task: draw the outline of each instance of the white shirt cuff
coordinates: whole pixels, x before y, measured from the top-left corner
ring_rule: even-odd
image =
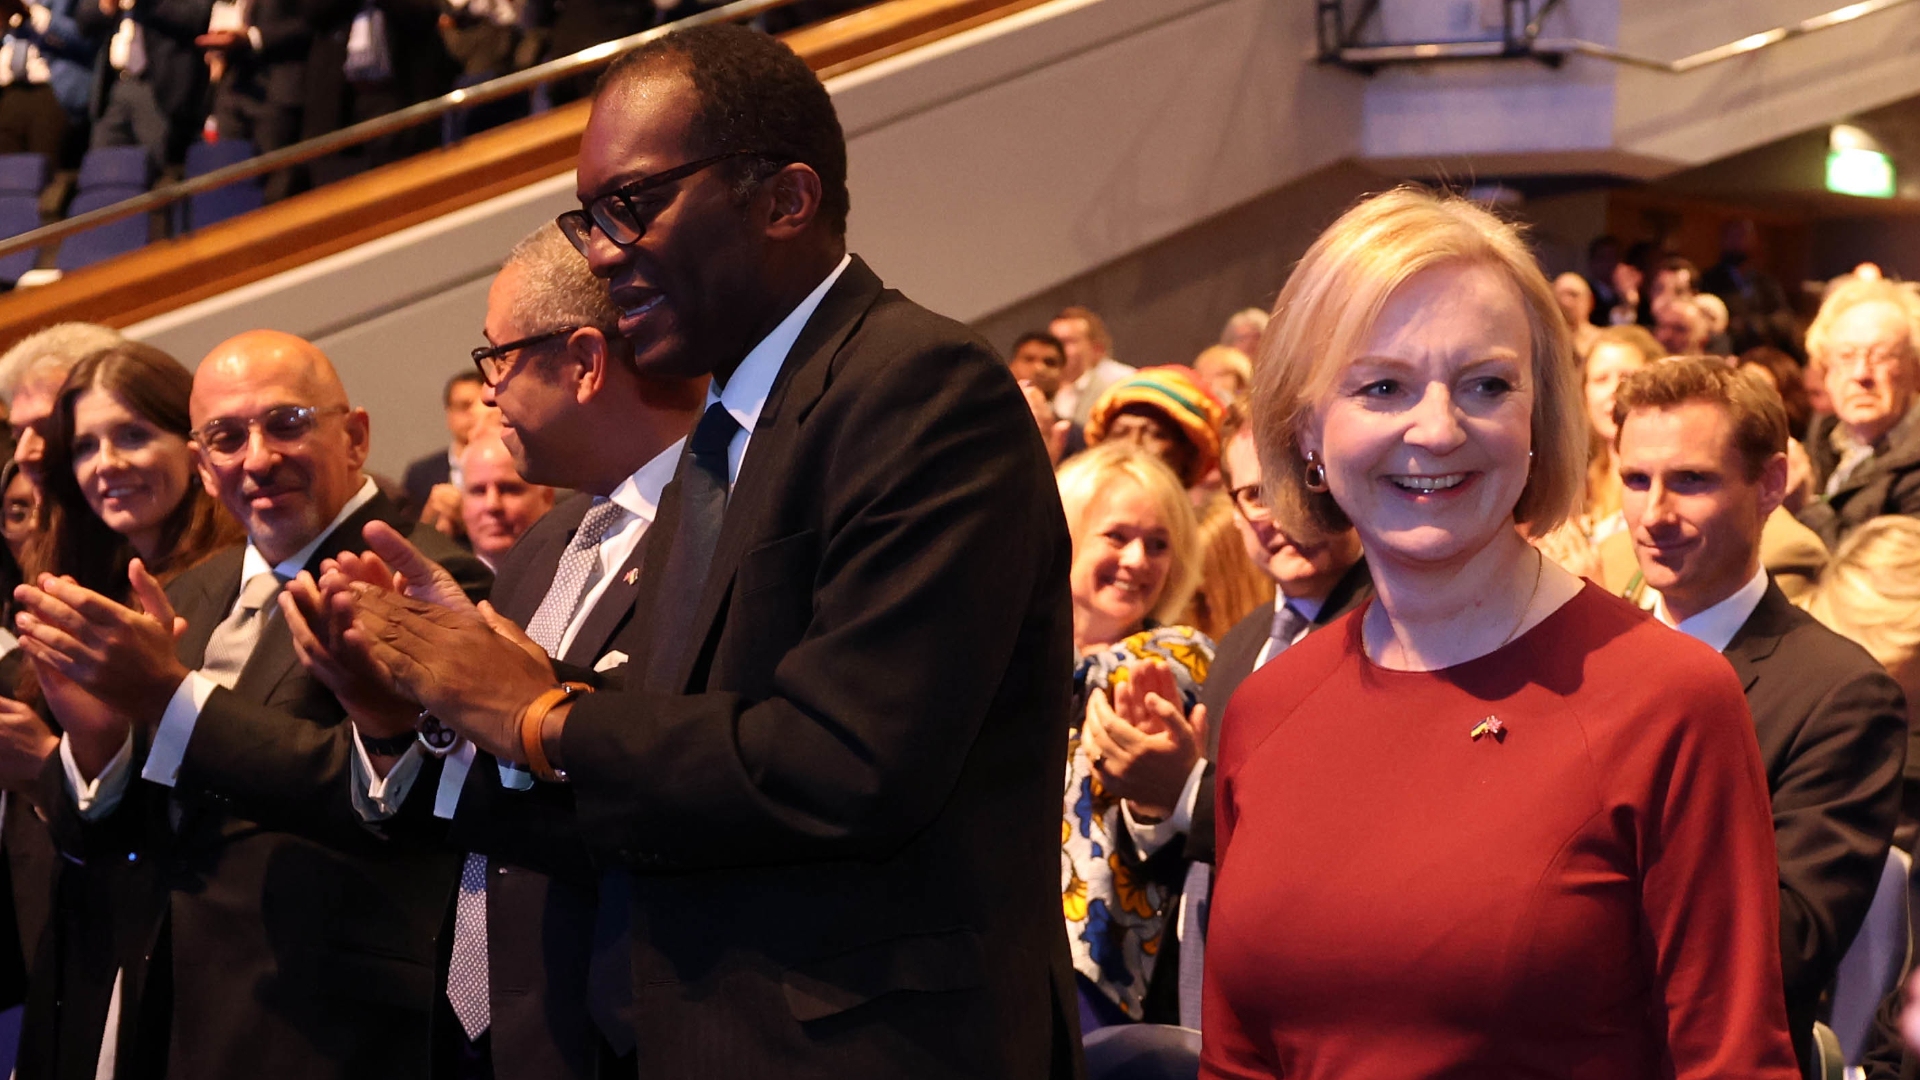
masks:
[[[417,738],[399,758],[384,777],[378,775],[372,765],[356,726],[351,725],[354,753],[350,764],[352,805],[363,821],[371,823],[386,820],[398,812],[417,777],[426,755]]]
[[[1203,757],[1197,760],[1191,770],[1173,810],[1166,819],[1151,825],[1141,824],[1132,815],[1127,801],[1121,801],[1122,816],[1138,852],[1143,859],[1151,856],[1175,837],[1187,833],[1190,827],[1199,787],[1207,762]]]
[[[89,782],[83,778],[75,762],[68,737],[62,736],[59,749],[68,790],[82,821],[94,821],[105,817],[117,807],[123,797],[130,778],[133,738],[130,729],[121,747],[94,779]]]
[[[463,739],[444,759],[441,776],[437,788],[433,816],[445,820],[451,820],[455,815],[459,799],[476,754],[476,748],[469,742]]]
[[[521,791],[531,790],[534,784],[534,776],[529,770],[522,766],[506,762],[496,761],[501,783],[506,790]]]
[[[140,775],[145,779],[170,788],[176,785],[178,774],[199,715],[218,684],[197,672],[188,673],[169,701],[156,728],[146,762]]]
[[[264,50],[263,37],[259,27],[249,26],[246,32],[247,39],[253,51],[260,52]]]

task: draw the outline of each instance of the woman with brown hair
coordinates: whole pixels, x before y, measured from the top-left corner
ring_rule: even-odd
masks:
[[[1317,537],[1355,528],[1377,591],[1370,601],[1248,676],[1222,719],[1216,778],[1218,874],[1207,941],[1202,1075],[1210,1078],[1557,1077],[1791,1080],[1798,1074],[1786,1023],[1779,950],[1778,883],[1768,790],[1740,683],[1719,655],[1550,563],[1520,533],[1547,533],[1572,511],[1582,490],[1588,433],[1564,318],[1526,245],[1513,228],[1467,201],[1404,188],[1361,202],[1316,241],[1285,284],[1257,360],[1252,412],[1269,505],[1291,534]]]
[[[40,565],[111,598],[128,597],[127,567],[135,556],[163,583],[217,551],[245,539],[239,525],[198,480],[188,413],[192,374],[167,353],[145,343],[127,342],[90,354],[72,369],[56,400],[53,437],[47,447],[44,471],[49,518]]]

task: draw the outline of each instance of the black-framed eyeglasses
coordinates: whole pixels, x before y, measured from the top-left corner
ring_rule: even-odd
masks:
[[[583,328],[579,325],[570,325],[501,345],[476,347],[470,353],[485,385],[493,388],[512,368],[511,354],[552,340],[569,336]]]
[[[556,218],[556,225],[583,256],[591,243],[591,231],[595,225],[614,243],[624,246],[636,243],[645,233],[651,214],[643,216],[637,201],[646,192],[695,174],[720,162],[739,157],[766,157],[757,151],[735,150],[690,162],[637,180],[595,199],[582,209],[564,212]]]
[[[1233,488],[1229,493],[1235,506],[1244,517],[1250,520],[1263,520],[1271,516],[1271,512],[1266,503],[1261,485],[1257,483]]]
[[[322,416],[337,413],[345,414],[351,411],[346,405],[325,407],[288,404],[271,407],[257,417],[222,417],[207,421],[198,431],[192,433],[195,440],[214,462],[230,462],[244,455],[250,444],[252,431],[256,426],[268,443],[284,448],[295,446],[308,436]]]

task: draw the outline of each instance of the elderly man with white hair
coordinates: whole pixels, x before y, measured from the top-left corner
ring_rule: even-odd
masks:
[[[19,341],[0,357],[0,397],[6,400],[14,460],[36,485],[57,394],[71,368],[87,355],[124,339],[112,328],[83,322],[67,322],[45,328]]]
[[[1910,283],[1854,276],[1829,293],[1807,334],[1808,351],[1823,372],[1834,415],[1817,418],[1807,441],[1816,498],[1797,514],[1833,548],[1855,527],[1880,514],[1920,515],[1920,411],[1915,404],[1920,392],[1920,288]]]

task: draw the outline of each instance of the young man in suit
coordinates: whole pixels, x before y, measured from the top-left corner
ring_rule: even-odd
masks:
[[[63,1044],[59,1054],[91,1075],[96,1057],[113,1052],[120,1076],[353,1078],[425,1072],[434,944],[458,865],[403,814],[371,830],[340,794],[348,755],[365,752],[390,765],[397,752],[341,737],[344,720],[371,719],[394,704],[369,698],[343,702],[303,670],[274,598],[285,582],[361,545],[367,523],[396,524],[398,511],[363,474],[370,428],[319,349],[291,335],[257,330],[218,345],[197,370],[190,405],[202,481],[245,526],[249,541],[179,575],[164,592],[140,569],[132,574],[140,612],[50,577],[18,591],[27,651],[47,669],[40,682],[67,732],[57,764],[56,835],[79,874],[132,863],[147,868],[97,933],[112,937],[118,968],[90,973],[105,985],[65,987],[64,1011],[90,1004],[96,1033],[117,996],[120,1026],[89,1045]],[[472,595],[483,595],[489,577],[480,565],[429,531],[416,536]],[[280,739],[300,748],[295,769],[263,768]]]
[[[478,620],[357,583],[350,591],[356,638],[422,703],[498,759],[528,762],[545,783],[570,783],[585,840],[603,866],[590,1002],[609,1075],[989,1077],[1010,1080],[1073,1075],[1079,1057],[1058,888],[1058,806],[1070,656],[1067,533],[1045,452],[1014,379],[976,336],[895,294],[845,248],[845,144],[824,87],[783,44],[741,27],[708,25],[669,35],[615,65],[595,98],[578,169],[582,210],[561,223],[609,289],[640,371],[715,380],[648,540],[636,618],[615,640],[632,670],[621,691],[556,688],[555,668]]]
[[[431,506],[435,515],[458,511],[449,507],[432,507],[433,492],[438,485],[451,485],[457,490],[461,485],[456,473],[476,419],[473,407],[481,395],[482,383],[476,371],[462,370],[448,379],[443,390],[443,407],[450,445],[417,459],[406,467],[403,482],[410,511],[430,524],[436,519],[427,513]]]
[[[1138,792],[1145,802],[1176,807],[1161,823],[1144,823],[1125,805],[1133,841],[1159,878],[1182,881],[1180,903],[1187,914],[1185,936],[1166,935],[1145,1000],[1148,1021],[1198,1026],[1198,1003],[1205,930],[1204,908],[1214,860],[1214,760],[1229,699],[1245,678],[1310,632],[1360,606],[1371,594],[1371,582],[1356,534],[1349,532],[1312,546],[1294,539],[1274,520],[1262,497],[1262,472],[1251,429],[1237,409],[1222,427],[1221,475],[1236,509],[1236,522],[1249,558],[1276,582],[1276,600],[1250,613],[1220,641],[1200,697],[1209,722],[1204,756],[1179,777],[1162,777],[1155,790]],[[1104,757],[1124,793],[1133,779],[1126,775],[1130,761]],[[1176,877],[1175,860],[1187,864]]]
[[[1720,650],[1743,680],[1771,791],[1779,863],[1782,964],[1790,1025],[1804,1065],[1817,1001],[1860,925],[1873,896],[1900,809],[1902,775],[1908,752],[1907,709],[1899,686],[1866,652],[1791,605],[1760,564],[1762,526],[1785,493],[1787,430],[1784,408],[1774,390],[1712,358],[1657,362],[1623,380],[1616,397],[1617,447],[1625,514],[1643,574],[1660,596],[1653,613],[1663,622]]]

